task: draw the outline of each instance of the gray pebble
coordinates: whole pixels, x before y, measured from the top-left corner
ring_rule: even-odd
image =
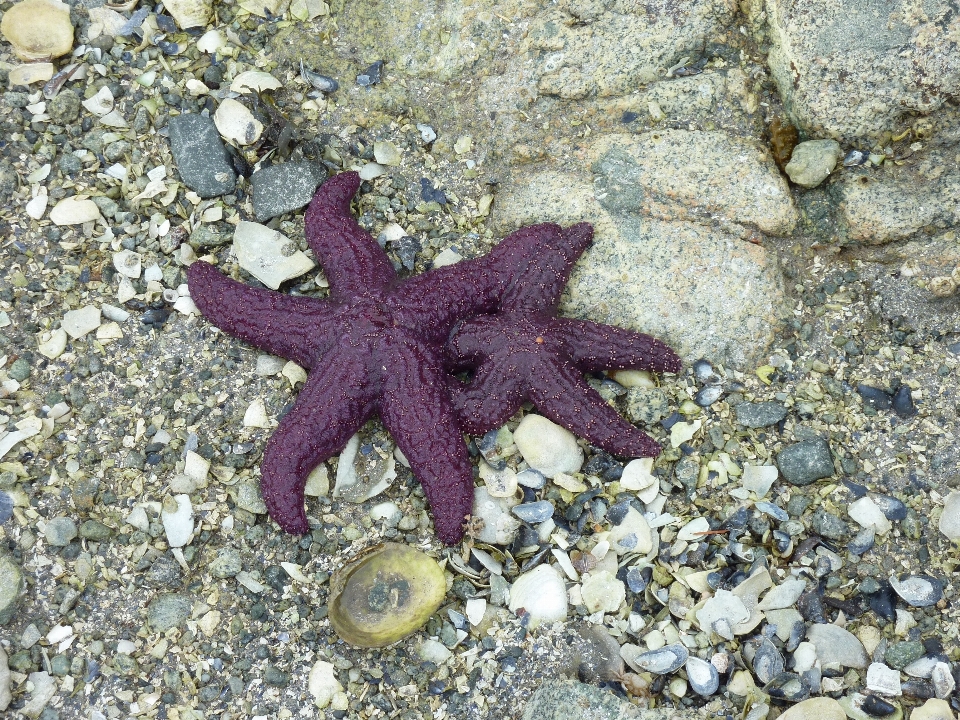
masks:
[[[149,604],[147,608],[147,620],[153,632],[162,633],[181,624],[189,617],[193,602],[189,596],[175,593],[157,595]]]
[[[529,523],[537,523],[545,521],[553,515],[554,511],[554,505],[548,501],[544,500],[535,502],[516,505],[512,509],[513,514],[522,520]]]
[[[29,378],[31,371],[31,367],[29,362],[23,358],[19,358],[12,363],[9,372],[9,376],[18,382],[22,382]]]
[[[77,119],[79,115],[81,104],[79,96],[72,90],[67,89],[62,91],[55,97],[48,102],[46,109],[52,120],[58,124],[65,125],[71,123]]]
[[[16,611],[18,598],[23,584],[23,575],[19,565],[7,556],[0,554],[0,627],[10,621]]]
[[[923,656],[925,652],[923,644],[918,641],[905,641],[893,643],[889,646],[884,654],[884,662],[889,666],[897,670],[901,670],[908,665]]]
[[[182,180],[191,189],[204,198],[213,197],[229,193],[234,189],[236,177],[227,151],[212,119],[196,114],[184,114],[170,118],[168,127],[171,150]]]
[[[232,548],[222,548],[210,564],[209,568],[211,573],[215,577],[220,578],[235,577],[242,569],[242,562],[241,557],[238,551]]]
[[[112,534],[113,530],[106,525],[95,520],[87,520],[82,523],[79,529],[79,534],[81,538],[97,541],[107,540]]]
[[[815,533],[828,539],[839,540],[847,536],[848,532],[847,524],[839,517],[821,508],[814,513],[811,523],[812,528]]]
[[[254,173],[251,178],[254,212],[258,220],[262,222],[277,216],[300,209],[309,203],[317,187],[326,177],[326,170],[321,166],[306,162],[293,162],[274,165]]]
[[[774,425],[783,420],[787,414],[787,410],[781,403],[771,401],[757,403],[745,402],[736,405],[735,410],[738,423],[746,427],[757,428]]]
[[[44,535],[48,543],[53,546],[60,547],[68,545],[78,534],[77,526],[73,519],[66,517],[56,517],[47,522],[44,531]]]
[[[834,472],[832,457],[829,444],[826,440],[818,438],[800,442],[787,446],[777,455],[777,467],[786,481],[796,486],[805,486],[819,479],[830,477]]]

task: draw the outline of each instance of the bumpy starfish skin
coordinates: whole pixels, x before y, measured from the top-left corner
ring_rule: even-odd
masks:
[[[529,398],[542,413],[610,452],[628,456],[653,456],[660,446],[623,419],[584,382],[582,372],[633,367],[677,372],[681,362],[667,346],[648,336],[609,326],[555,317],[556,304],[575,261],[592,240],[592,227],[584,222],[566,229],[554,224],[531,225],[508,236],[485,257],[442,268],[402,281],[376,241],[361,229],[350,213],[350,201],[361,183],[356,173],[342,173],[320,186],[305,216],[306,237],[331,283],[330,300],[290,296],[236,282],[201,260],[187,269],[191,296],[204,316],[220,328],[268,352],[292,360],[310,371],[305,387],[268,442],[263,456],[261,490],[270,516],[286,531],[299,534],[309,531],[303,502],[306,477],[319,463],[342,451],[350,437],[374,414],[378,414],[404,454],[430,501],[438,537],[450,545],[462,539],[464,518],[472,511],[473,473],[461,432],[483,432],[501,424]],[[450,372],[477,367],[474,379],[465,387]]]
[[[454,382],[451,392],[462,426],[468,432],[478,434],[502,425],[528,399],[541,413],[605,450],[622,456],[651,457],[661,452],[658,443],[625,420],[586,383],[581,373],[630,368],[678,372],[681,365],[679,357],[665,344],[651,336],[607,325],[555,317],[560,295],[577,258],[591,242],[592,229],[588,224],[575,225],[550,248],[549,265],[528,269],[521,282],[512,283],[499,304],[499,312],[466,320],[458,327],[447,345],[453,368],[476,368],[472,381],[466,386]]]

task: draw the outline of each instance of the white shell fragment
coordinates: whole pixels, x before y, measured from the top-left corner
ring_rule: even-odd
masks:
[[[273,290],[277,290],[284,281],[300,276],[314,268],[315,264],[302,252],[297,249],[294,242],[281,233],[258,223],[241,221],[234,232],[233,247],[240,266]]]
[[[960,540],[960,491],[954,490],[946,497],[943,508],[938,527],[940,532],[950,540]]]
[[[113,256],[113,263],[116,270],[122,275],[134,279],[140,278],[142,267],[142,258],[140,254],[130,250],[124,250],[117,253]]]
[[[848,509],[849,516],[864,528],[870,527],[874,527],[878,535],[884,535],[892,529],[892,524],[885,516],[880,508],[870,497],[864,496],[851,504]]]
[[[212,18],[213,0],[163,0],[163,4],[181,29],[185,29],[207,25]]]
[[[199,51],[210,54],[214,54],[224,46],[226,42],[221,32],[217,29],[213,29],[208,31],[198,39],[196,46]]]
[[[659,493],[659,480],[652,474],[653,458],[643,458],[630,461],[624,468],[619,482],[622,489],[637,492],[639,499],[645,503],[651,503]]]
[[[79,309],[66,312],[61,323],[62,327],[71,338],[77,339],[97,329],[101,323],[101,313],[100,309],[94,306],[86,306]]]
[[[582,582],[581,593],[584,604],[589,612],[593,613],[601,611],[605,613],[616,613],[625,599],[625,586],[612,572],[604,570],[592,573]]]
[[[567,615],[567,606],[568,602],[565,584],[559,572],[552,565],[541,565],[518,577],[511,587],[510,591],[509,610],[514,613],[522,607],[530,617],[530,629],[534,628],[541,624],[564,620]]]
[[[871,663],[867,669],[867,679],[866,684],[867,688],[879,693],[890,696],[897,696],[901,695],[901,687],[900,674],[899,670],[893,669],[882,663]]]
[[[252,92],[261,92],[265,90],[271,90],[283,88],[283,84],[273,76],[266,72],[254,70],[250,70],[241,73],[236,76],[230,86],[231,91],[241,94]]]
[[[8,80],[9,86],[23,85],[27,86],[36,83],[46,82],[53,78],[55,68],[52,63],[47,62],[45,63],[28,63],[14,67],[9,71]]]
[[[97,220],[101,218],[99,207],[90,199],[79,199],[76,195],[60,200],[50,213],[50,220],[60,226],[75,225]]]
[[[49,337],[42,339],[38,346],[38,351],[43,355],[49,359],[54,359],[60,356],[65,351],[68,340],[68,336],[65,330],[60,327],[50,333]]]
[[[164,501],[161,513],[161,519],[169,546],[174,548],[183,547],[188,543],[193,533],[194,527],[193,509],[189,496],[184,493],[173,497],[168,496]]]
[[[82,102],[83,107],[93,114],[99,117],[105,116],[114,109],[115,99],[110,89],[105,85],[93,96],[87,99]]]
[[[246,145],[256,142],[264,130],[262,123],[256,119],[250,110],[237,100],[228,98],[222,101],[214,116],[214,122],[222,137],[239,145]]]
[[[313,697],[315,706],[320,709],[327,708],[337,695],[343,695],[343,688],[336,678],[334,665],[323,660],[318,660],[311,668],[308,679],[308,690]]]
[[[262,398],[257,398],[248,405],[243,418],[243,427],[253,427],[266,429],[271,427],[271,423]]]
[[[46,210],[48,202],[48,196],[44,187],[41,191],[26,204],[25,209],[26,213],[33,219],[38,220],[42,218]]]

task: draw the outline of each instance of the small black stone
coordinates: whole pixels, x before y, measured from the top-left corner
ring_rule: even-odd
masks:
[[[905,385],[901,385],[893,396],[892,403],[892,408],[897,415],[902,418],[908,418],[917,414],[917,410],[913,402],[912,395],[909,387]]]
[[[857,390],[863,399],[866,405],[877,410],[883,410],[890,409],[892,405],[893,399],[890,393],[879,388],[863,384],[859,384]]]
[[[896,603],[896,595],[892,587],[888,582],[884,581],[877,592],[866,596],[869,607],[878,615],[888,621],[893,621],[896,617],[895,609]]]

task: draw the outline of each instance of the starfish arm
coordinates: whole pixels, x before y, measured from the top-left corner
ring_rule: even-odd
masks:
[[[473,511],[473,470],[462,434],[448,396],[447,376],[438,360],[428,348],[399,332],[394,332],[382,348],[385,357],[389,357],[390,374],[384,377],[380,417],[408,461],[413,472],[423,488],[430,505],[436,532],[440,540],[449,545],[456,544],[463,537],[465,517]]]
[[[307,477],[317,465],[341,451],[351,437],[375,411],[375,392],[366,384],[367,368],[364,356],[338,345],[327,354],[310,375],[294,406],[282,419],[266,446],[261,467],[261,492],[270,516],[288,533],[303,534],[309,529],[304,508],[304,489]]]
[[[451,379],[450,392],[452,404],[464,431],[471,434],[481,434],[504,424],[520,407],[527,398],[527,381],[524,370],[518,367],[516,356],[491,358],[481,364],[471,380],[466,385],[455,378]]]
[[[396,279],[396,273],[388,257],[372,236],[361,228],[350,211],[350,202],[360,186],[360,176],[354,172],[344,172],[333,177],[321,185],[310,204],[305,216],[305,233],[308,243],[318,259],[329,281],[334,299],[343,300],[358,296],[367,296],[390,285]]]
[[[315,298],[291,296],[265,289],[255,288],[236,281],[224,275],[212,265],[198,260],[187,269],[191,298],[206,319],[226,332],[272,354],[292,360],[306,369],[311,368],[319,356],[337,341],[334,322],[339,310],[337,305]]]
[[[567,228],[548,223],[521,229],[506,238],[487,256],[504,276],[507,288],[500,300],[500,306],[512,310],[554,310],[575,262],[592,241],[593,229],[589,223],[580,223]]]
[[[563,318],[553,322],[562,337],[563,346],[578,368],[586,372],[594,372],[629,368],[677,373],[681,367],[681,359],[667,344],[648,335],[613,326],[591,322]]]
[[[657,442],[625,420],[587,384],[578,370],[571,364],[551,356],[542,358],[529,380],[530,384],[528,388],[530,399],[543,415],[610,453],[627,457],[655,457],[662,450]]]

